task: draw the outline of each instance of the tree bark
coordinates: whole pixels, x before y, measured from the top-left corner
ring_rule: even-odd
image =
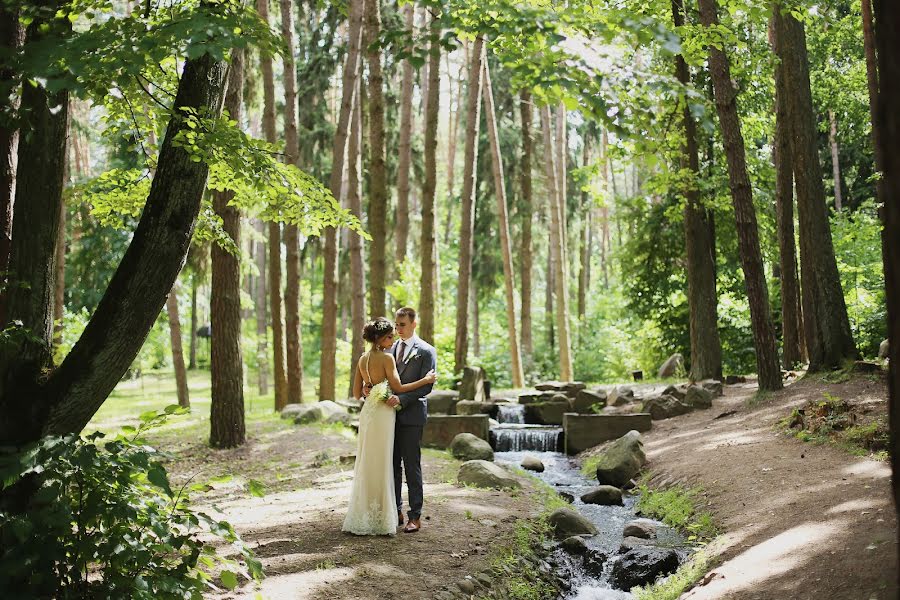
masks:
[[[372,237],[369,265],[369,311],[372,318],[384,315],[386,308],[386,279],[387,193],[385,159],[385,106],[381,57],[381,50],[380,46],[369,47],[366,54],[369,71],[368,92],[370,156],[369,167],[369,203],[368,207],[369,231]],[[379,0],[366,0],[366,40],[376,40],[381,29]]]
[[[434,18],[430,27],[433,38],[430,45],[428,68],[429,84],[425,114],[424,159],[424,179],[422,191],[422,217],[420,253],[421,257],[420,304],[418,317],[420,336],[427,342],[434,344],[434,337],[436,313],[436,285],[437,281],[436,240],[435,230],[436,224],[435,212],[437,169],[436,161],[438,120],[440,109],[440,22]]]
[[[837,121],[833,110],[828,110],[829,122],[829,143],[831,152],[833,179],[835,210],[839,213],[842,209],[841,178],[840,176],[839,147],[837,140]]]
[[[323,311],[321,333],[319,400],[333,400],[337,397],[335,388],[337,339],[336,323],[338,306],[338,233],[336,227],[327,227],[324,232]],[[335,198],[340,202],[349,126],[356,90],[356,83],[359,70],[359,59],[362,30],[362,2],[358,0],[351,5],[350,26],[350,44],[342,79],[342,94],[335,134],[333,139],[332,166],[330,176],[330,189]],[[366,39],[376,40],[380,27],[378,0],[366,0]],[[380,73],[380,50],[376,50],[377,58]],[[384,175],[382,171],[380,183],[384,184]],[[382,220],[387,215],[381,214]]]
[[[750,310],[760,390],[776,390],[782,387],[781,375],[760,248],[757,222],[751,187],[745,159],[745,149],[738,112],[735,90],[732,81],[728,58],[722,49],[710,45],[709,50],[709,66],[728,167],[731,191],[737,226],[740,256]],[[717,0],[699,0],[701,22],[706,28],[719,27]]]
[[[553,278],[553,287],[555,298],[556,327],[559,349],[559,376],[561,381],[572,381],[572,364],[568,320],[567,272],[565,245],[564,193],[558,180],[559,173],[565,173],[565,169],[560,170],[556,162],[565,158],[565,152],[557,149],[558,156],[554,159],[554,147],[551,128],[551,116],[549,106],[544,106],[541,112],[542,127],[544,138],[544,150],[548,184],[548,196],[550,200],[551,230],[551,259]],[[565,114],[560,110],[557,122],[558,144],[564,144],[564,124],[561,120]]]
[[[459,245],[459,261],[456,306],[456,321],[454,363],[454,373],[460,373],[467,363],[469,327],[469,300],[472,275],[472,260],[474,243],[475,191],[476,186],[478,151],[478,142],[480,122],[483,50],[483,38],[479,36],[474,40],[467,82],[466,137],[465,137]]]
[[[256,220],[254,225],[259,238],[255,241],[256,247],[255,257],[258,276],[254,293],[254,303],[257,339],[257,360],[258,390],[260,395],[266,395],[268,391],[269,368],[268,359],[267,303],[266,268],[266,245],[264,237],[264,226],[261,220]]]
[[[353,376],[356,372],[357,363],[364,351],[363,329],[365,325],[365,301],[366,297],[364,249],[362,237],[355,232],[349,231],[350,276],[351,330],[351,351],[350,378],[348,396],[353,394]],[[348,150],[348,210],[358,218],[362,219],[361,156],[362,111],[360,94],[354,104],[351,120]],[[362,83],[358,81],[356,85],[361,87]]]
[[[611,240],[609,222],[609,203],[615,199],[615,193],[607,197],[601,210],[601,267],[603,275],[604,285],[604,289],[608,289],[609,285],[609,262],[611,251]],[[602,156],[603,164],[602,168],[603,180],[603,188],[604,192],[608,192],[611,181],[614,189],[614,181],[610,176],[610,166],[611,162],[608,155],[608,130],[604,129],[602,135]]]
[[[399,275],[399,269],[406,257],[409,231],[409,207],[410,173],[412,147],[411,143],[414,117],[413,108],[414,68],[409,59],[405,59],[402,64],[402,76],[400,114],[399,160],[397,176],[397,199],[395,228],[395,266]],[[406,4],[403,8],[406,28],[410,32],[414,31],[414,7],[412,2]]]
[[[787,90],[783,63],[777,62],[775,69],[775,111],[776,115],[773,155],[776,177],[775,195],[776,199],[776,222],[778,231],[779,251],[779,270],[781,289],[782,342],[783,346],[782,364],[785,369],[792,369],[802,362],[802,352],[801,348],[802,330],[800,315],[800,298],[794,230],[793,191],[793,177],[787,108]],[[773,48],[777,54],[777,36],[773,36]]]
[[[521,129],[522,134],[521,185],[522,199],[521,266],[521,341],[524,369],[531,365],[533,352],[532,321],[531,317],[533,256],[532,223],[534,207],[533,203],[531,170],[533,149],[531,135],[531,128],[533,120],[532,101],[529,91],[522,91],[520,97]]]
[[[877,28],[876,38],[881,85],[877,105],[877,119],[873,126],[881,130],[877,137],[880,144],[878,151],[883,157],[882,197],[884,204],[881,213],[884,227],[882,231],[889,347],[889,412],[891,460],[893,469],[892,485],[894,497],[895,511],[900,515],[900,428],[900,116],[897,112],[897,107],[900,103],[900,38],[895,34],[900,28],[900,4],[887,0],[876,0],[874,4]]]
[[[270,307],[270,314],[273,335],[272,354],[274,389],[274,409],[279,412],[288,402],[288,388],[286,358],[284,314],[282,299],[282,237],[280,224],[271,221],[268,225],[268,286]],[[264,137],[269,144],[277,144],[275,94],[273,64],[271,57],[261,55],[260,66],[262,74],[264,99],[262,124]],[[257,0],[257,11],[264,23],[269,24],[268,0]]]
[[[591,223],[591,209],[587,190],[581,190],[581,210],[582,222],[579,233],[579,269],[577,299],[577,316],[580,323],[584,319],[586,308],[587,288],[589,284],[589,270],[591,251],[589,246]],[[582,167],[587,167],[590,157],[590,139],[587,135],[583,135],[583,146]]]
[[[197,274],[191,273],[191,314],[190,318],[191,326],[189,350],[189,360],[188,369],[197,369],[197,331],[198,327],[197,312]]]
[[[690,313],[691,363],[690,377],[694,382],[710,378],[722,380],[722,361],[721,344],[717,326],[717,299],[715,257],[715,242],[710,225],[712,214],[703,204],[697,185],[700,178],[699,154],[696,125],[686,99],[683,100],[682,121],[684,129],[684,142],[682,146],[681,169],[689,171],[690,178],[683,191],[685,197],[684,224],[687,267],[688,296]],[[688,87],[691,82],[690,72],[684,57],[680,54],[675,56],[675,74],[680,83]],[[684,11],[683,0],[672,0],[672,10],[675,28],[684,26]]]
[[[875,167],[878,173],[884,173],[884,149],[881,143],[881,123],[877,116],[878,94],[879,96],[878,69],[876,58],[875,40],[873,32],[871,0],[861,0],[861,11],[865,57],[866,61],[867,80],[869,100],[870,117],[872,125],[872,141],[874,149]],[[881,177],[876,182],[876,195],[879,203],[883,203],[883,186]]]
[[[56,248],[56,271],[54,275],[53,330],[53,346],[58,347],[62,342],[65,293],[65,260],[66,238],[66,209],[65,202],[61,202],[59,209],[59,221]]]
[[[238,257],[233,255],[217,244],[213,244],[211,266],[212,279],[211,288],[211,349],[210,364],[211,374],[210,445],[215,448],[231,448],[245,443],[245,425],[243,383],[243,365],[241,344],[240,279],[240,262]],[[225,107],[232,119],[240,123],[242,107],[244,50],[236,49],[232,53]],[[213,192],[213,209],[222,220],[223,229],[237,248],[241,247],[241,222],[240,209],[230,204],[234,195],[231,191]]]
[[[175,377],[178,402],[179,406],[186,407],[190,406],[187,376],[184,360],[182,336],[177,299],[177,283],[167,296],[166,305],[172,350],[173,369]]]
[[[303,402],[303,370],[302,337],[299,309],[300,266],[299,261],[299,232],[297,226],[286,223],[284,227],[284,241],[286,248],[284,301],[285,321],[285,344],[287,391],[286,402],[290,404]],[[299,160],[299,148],[297,116],[296,87],[297,83],[294,57],[295,39],[293,0],[280,0],[282,36],[285,44],[283,59],[285,164],[297,165]]]
[[[799,218],[800,258],[802,284],[801,293],[806,344],[809,355],[809,370],[814,371],[839,367],[844,360],[858,357],[850,328],[845,301],[836,264],[825,200],[824,185],[817,151],[817,134],[809,80],[809,69],[803,25],[792,16],[775,10],[777,47],[785,73],[787,108]]]
[[[41,390],[34,390],[36,378],[13,373],[6,361],[4,372],[14,378],[4,377],[5,386],[0,404],[5,417],[0,424],[0,445],[11,445],[36,439],[43,434],[77,433],[83,428],[108,396],[133,361],[158,315],[185,259],[206,183],[208,168],[204,162],[194,162],[185,150],[172,144],[172,138],[187,126],[184,120],[172,119],[160,151],[157,172],[139,223],[124,256],[95,312],[80,338],[58,369],[54,370]],[[215,118],[221,110],[227,64],[206,55],[186,61],[173,105],[204,111]],[[33,128],[33,141],[22,144],[31,164],[38,167],[40,182],[55,182],[57,178],[47,176],[58,172],[61,185],[62,153],[52,167],[35,158],[54,153],[43,126]],[[65,136],[65,127],[56,122],[65,111],[65,105],[53,118],[60,140]],[[32,88],[23,98],[23,105],[32,106],[33,94],[44,94],[39,88]],[[33,401],[27,404],[21,402],[21,388],[31,388]],[[34,190],[27,210],[38,208],[35,199],[42,197]],[[34,216],[45,222],[49,213],[45,208]],[[18,389],[8,386],[9,381],[16,381]],[[13,257],[17,254],[14,230]],[[36,257],[36,253],[24,252],[26,256]]]
[[[4,125],[0,129],[0,273],[8,272],[12,238],[14,202],[16,193],[16,176],[19,136],[17,127]],[[0,10],[0,49],[14,54],[24,41],[24,30],[19,20],[18,8],[4,5]],[[18,90],[8,98],[0,99],[0,110],[14,116],[18,109]],[[6,307],[7,295],[6,286],[0,286],[0,322],[6,323]],[[9,80],[16,75],[11,69],[0,69],[0,79]]]
[[[486,124],[492,155],[492,162],[496,196],[503,262],[504,280],[508,332],[513,388],[524,388],[524,378],[518,340],[515,305],[515,277],[513,269],[508,212],[504,181],[503,163],[501,158],[490,74],[487,59],[483,63],[483,74],[484,80],[483,89]]]

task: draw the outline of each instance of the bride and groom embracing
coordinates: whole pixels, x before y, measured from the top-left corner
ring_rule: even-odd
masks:
[[[423,500],[423,482],[421,464],[421,439],[427,416],[426,396],[431,392],[435,380],[436,350],[415,335],[416,311],[405,306],[396,312],[394,324],[382,316],[366,324],[363,334],[364,340],[370,343],[370,349],[360,357],[354,377],[353,396],[359,398],[365,396],[360,415],[357,452],[349,508],[341,530],[359,535],[394,535],[403,521],[401,490],[403,469],[406,473],[409,501],[408,521],[403,531],[409,533],[419,531]],[[400,340],[394,342],[395,331]]]

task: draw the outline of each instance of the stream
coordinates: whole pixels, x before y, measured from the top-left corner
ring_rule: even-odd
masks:
[[[570,494],[574,499],[570,506],[592,522],[600,530],[598,534],[586,539],[588,548],[610,558],[599,568],[590,568],[588,560],[572,556],[561,549],[555,550],[553,555],[558,573],[564,576],[571,586],[569,592],[561,597],[567,600],[618,600],[634,598],[631,593],[614,589],[610,582],[610,575],[622,542],[625,524],[637,518],[634,510],[640,496],[626,493],[623,498],[624,506],[612,506],[585,504],[580,497],[598,486],[596,479],[586,477],[581,473],[578,462],[560,452],[562,428],[524,424],[524,406],[501,406],[498,416],[499,424],[490,429],[490,441],[495,450],[495,462],[519,467],[526,456],[535,456],[544,464],[544,471],[531,473],[560,492]],[[683,536],[659,522],[654,545],[676,548],[682,561],[688,553]]]

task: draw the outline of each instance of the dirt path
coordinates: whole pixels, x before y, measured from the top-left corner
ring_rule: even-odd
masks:
[[[488,567],[488,553],[495,544],[510,540],[517,518],[537,515],[541,503],[531,500],[529,483],[519,494],[454,486],[459,463],[446,453],[426,450],[423,459],[425,503],[422,530],[415,534],[398,533],[395,537],[359,537],[340,532],[349,496],[356,441],[333,430],[268,421],[248,425],[248,444],[238,449],[211,453],[202,441],[187,443],[177,450],[178,460],[169,467],[177,481],[199,471],[222,470],[234,475],[196,501],[217,506],[261,559],[267,576],[259,589],[250,583],[231,593],[213,594],[210,598],[256,598],[258,593],[274,600],[308,599],[313,600],[430,599],[468,574],[474,574]],[[262,480],[268,491],[264,497],[252,497],[245,491],[248,479]]]
[[[883,600],[897,597],[897,565],[896,524],[891,497],[889,464],[853,456],[836,447],[801,442],[774,429],[775,422],[809,399],[822,399],[822,392],[883,410],[887,395],[884,383],[859,378],[845,384],[827,384],[809,377],[766,399],[760,406],[748,407],[755,390],[753,385],[727,387],[725,396],[714,401],[712,409],[654,423],[653,430],[644,436],[654,484],[678,483],[702,487],[717,523],[727,532],[709,551],[722,562],[706,579],[707,583],[682,596],[693,600],[748,599]],[[733,415],[715,418],[728,411],[736,411]]]

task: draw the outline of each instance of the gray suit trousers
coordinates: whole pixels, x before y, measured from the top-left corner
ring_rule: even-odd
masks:
[[[402,478],[401,463],[405,470],[406,478],[409,495],[409,504],[408,519],[420,519],[423,503],[423,478],[421,464],[421,451],[420,447],[423,431],[423,426],[397,424],[395,428],[393,463],[394,480],[398,511],[402,509],[401,493],[402,489]]]

